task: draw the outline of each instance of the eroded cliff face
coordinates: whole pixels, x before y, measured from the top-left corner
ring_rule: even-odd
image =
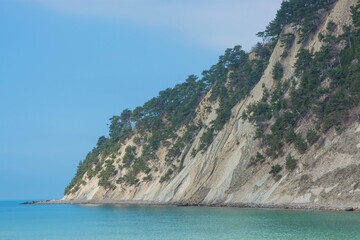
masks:
[[[360,207],[360,124],[359,119],[360,109],[354,108],[346,121],[346,129],[340,133],[333,128],[321,135],[319,140],[307,150],[305,154],[301,154],[292,146],[285,146],[285,151],[299,160],[295,171],[289,171],[283,167],[280,179],[276,179],[268,172],[273,164],[285,165],[286,154],[275,158],[267,158],[263,163],[254,165],[250,163],[251,159],[261,148],[260,140],[254,140],[256,130],[253,123],[240,118],[249,105],[260,100],[263,96],[264,86],[268,89],[274,89],[275,83],[273,79],[272,72],[276,63],[281,61],[284,73],[281,81],[292,78],[295,70],[296,56],[300,48],[304,47],[314,53],[320,50],[322,42],[318,40],[320,34],[326,34],[328,22],[333,22],[338,26],[334,34],[338,37],[342,32],[342,26],[351,24],[350,6],[356,4],[357,0],[338,0],[328,13],[324,14],[321,25],[305,45],[294,42],[286,57],[281,56],[285,47],[279,42],[274,49],[262,78],[252,90],[248,97],[240,102],[233,108],[231,118],[218,133],[206,151],[197,153],[196,156],[191,156],[192,149],[198,149],[201,137],[206,128],[216,116],[216,109],[219,103],[208,101],[210,93],[206,96],[198,106],[196,119],[203,121],[204,127],[200,130],[192,144],[184,148],[181,156],[177,159],[184,167],[167,181],[160,182],[159,178],[171,167],[164,158],[170,146],[160,148],[156,154],[158,159],[150,164],[152,180],[142,181],[135,185],[130,185],[115,183],[117,179],[126,173],[127,169],[120,169],[117,163],[123,158],[126,146],[133,145],[133,138],[123,145],[116,156],[114,165],[118,170],[117,174],[111,178],[116,189],[108,189],[98,186],[99,179],[97,175],[91,178],[83,177],[84,182],[80,189],[65,196],[65,200],[139,200],[169,203],[207,204],[238,204],[245,203],[268,204],[290,204],[321,205],[333,207],[346,206]],[[297,134],[312,127],[313,115],[310,113],[298,122],[294,130]],[[297,36],[296,31],[289,26],[284,29],[284,33],[292,33]],[[210,106],[211,112],[205,109]]]

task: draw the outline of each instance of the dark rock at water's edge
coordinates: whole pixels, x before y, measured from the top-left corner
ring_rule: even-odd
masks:
[[[348,212],[353,211],[356,210],[352,207],[348,207],[343,210],[345,211],[350,211]]]
[[[51,200],[47,200],[43,201],[26,201],[19,204],[26,205],[31,205],[45,202],[49,202]]]
[[[24,202],[20,203],[20,204],[25,205],[30,205],[38,203],[38,201],[28,201]]]
[[[320,211],[333,211],[360,212],[360,209],[355,207],[333,206],[329,205],[307,204],[300,204],[302,203],[295,204],[291,203],[277,204],[241,203],[213,203],[189,202],[185,201],[175,202],[158,202],[154,201],[114,200],[99,201],[91,200],[78,201],[64,200],[47,200],[43,201],[32,201],[20,203],[30,205],[34,204],[43,205],[71,204],[78,205],[115,205],[113,206],[124,205],[155,206],[165,206],[188,207],[219,207],[242,208],[269,209],[295,210]]]

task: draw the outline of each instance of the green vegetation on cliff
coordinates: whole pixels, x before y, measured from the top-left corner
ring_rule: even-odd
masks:
[[[338,131],[342,131],[345,126],[344,124],[350,110],[360,104],[360,65],[358,57],[360,56],[360,4],[352,8],[353,26],[345,26],[344,33],[338,37],[333,36],[331,30],[338,26],[331,22],[327,26],[328,34],[320,37],[323,45],[319,52],[314,53],[302,48],[298,52],[295,67],[295,77],[278,83],[271,93],[264,88],[264,96],[260,101],[249,106],[246,112],[242,115],[243,120],[248,120],[254,123],[257,129],[256,136],[264,146],[266,155],[272,159],[283,155],[283,148],[285,144],[293,144],[300,154],[304,154],[310,146],[318,141],[322,133],[326,133],[329,129],[334,128]],[[310,121],[312,128],[304,132],[295,133],[295,129],[304,121]],[[292,169],[290,162],[291,158],[288,155],[287,168]]]
[[[143,106],[139,106],[132,110],[126,109],[122,111],[120,115],[111,117],[109,127],[109,137],[100,137],[98,144],[85,160],[80,162],[77,173],[69,185],[65,190],[65,194],[70,193],[71,189],[78,188],[83,183],[82,178],[86,174],[91,177],[100,173],[102,177],[101,185],[108,188],[113,187],[106,185],[107,179],[113,176],[100,171],[104,163],[99,159],[104,159],[112,154],[117,154],[122,144],[135,135],[134,143],[142,146],[141,157],[136,157],[136,146],[128,146],[122,159],[120,168],[128,168],[127,174],[118,180],[117,183],[136,184],[139,180],[136,175],[141,172],[148,173],[147,161],[158,159],[155,153],[160,147],[171,145],[166,156],[166,161],[170,164],[174,159],[178,159],[186,146],[190,146],[203,124],[193,121],[196,115],[195,110],[208,91],[211,90],[210,102],[219,101],[219,106],[216,110],[217,116],[202,136],[199,150],[204,151],[211,143],[216,134],[231,117],[231,110],[236,103],[247,96],[253,87],[259,80],[267,64],[272,50],[269,45],[258,43],[254,49],[256,56],[253,60],[249,58],[249,54],[242,50],[240,46],[236,46],[232,49],[227,49],[224,55],[219,57],[218,63],[212,66],[209,71],[204,71],[201,79],[191,74],[183,83],[160,92],[158,96],[146,102]],[[161,179],[161,182],[169,180],[174,170],[168,171]],[[185,132],[179,136],[176,132],[182,128]],[[191,154],[196,155],[196,151]],[[111,167],[107,165],[107,170]]]
[[[318,27],[321,23],[321,14],[327,11],[332,5],[337,0],[288,0],[282,2],[281,7],[278,11],[274,20],[270,22],[265,31],[258,33],[258,36],[269,38],[273,41],[277,41],[279,38],[285,26],[290,25],[297,27],[297,31],[300,38],[300,42],[305,41],[309,35],[313,33]]]
[[[160,182],[167,182],[183,168],[183,157],[188,153],[194,157],[197,153],[206,151],[218,133],[232,117],[231,111],[236,104],[248,97],[250,92],[259,81],[267,65],[275,43],[279,40],[284,51],[272,69],[272,76],[277,86],[270,90],[263,87],[264,93],[260,101],[250,105],[241,117],[256,126],[256,137],[264,148],[252,157],[250,165],[255,166],[269,159],[273,159],[284,155],[284,147],[292,145],[302,155],[311,147],[320,141],[321,135],[333,128],[340,132],[343,128],[345,120],[350,110],[360,104],[360,65],[358,57],[360,53],[360,20],[359,5],[352,8],[353,26],[345,26],[343,35],[336,37],[332,34],[337,27],[335,23],[329,22],[327,27],[328,33],[319,37],[324,44],[320,51],[315,53],[300,47],[295,66],[295,76],[290,79],[284,79],[283,61],[297,39],[299,43],[303,43],[320,26],[322,17],[335,1],[331,0],[290,0],[283,3],[275,18],[259,36],[271,40],[259,43],[253,48],[251,53],[247,53],[239,46],[226,50],[215,65],[203,72],[201,78],[191,75],[182,83],[160,92],[158,96],[131,110],[125,109],[121,113],[110,118],[108,137],[100,137],[95,147],[79,165],[75,176],[65,190],[65,194],[75,193],[86,180],[98,175],[99,185],[108,190],[116,187],[113,183],[134,185],[142,181],[149,181],[154,178],[150,173],[159,169],[150,169],[150,162],[158,161],[157,150],[166,149],[165,159],[167,166],[160,175]],[[218,105],[215,119],[207,126],[197,118],[197,108],[202,100],[212,106]],[[293,171],[296,167],[297,161],[291,154],[286,157],[286,170]],[[280,180],[283,167],[277,164],[270,170],[276,180]],[[283,27],[290,24],[296,27],[297,34],[282,34]],[[311,128],[300,131],[296,128],[311,116]],[[203,130],[198,149],[189,150],[195,138]],[[126,168],[125,174],[113,181]],[[211,112],[211,106],[205,106],[206,111]],[[126,148],[120,148],[127,143]],[[133,143],[128,143],[131,138]]]

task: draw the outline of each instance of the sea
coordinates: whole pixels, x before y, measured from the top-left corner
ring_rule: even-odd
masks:
[[[120,206],[100,205],[20,205],[21,201],[0,201],[0,240],[146,240],[227,240],[234,239],[245,240],[303,240],[312,239],[320,240],[343,239],[348,240],[353,239],[360,240],[360,212],[301,211],[266,209],[253,209],[202,207],[150,206],[144,206],[124,205]]]

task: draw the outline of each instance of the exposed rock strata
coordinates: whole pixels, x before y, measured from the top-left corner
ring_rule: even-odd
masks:
[[[143,182],[135,186],[122,186],[118,184],[116,190],[106,190],[98,186],[98,178],[94,177],[90,180],[86,180],[86,184],[76,193],[65,196],[65,200],[88,201],[114,201],[118,200],[147,201],[161,203],[201,204],[239,206],[247,204],[253,206],[322,206],[342,208],[351,207],[360,208],[360,123],[358,118],[349,119],[347,129],[339,134],[333,129],[325,135],[303,155],[298,154],[293,148],[287,150],[300,160],[297,169],[293,172],[284,171],[281,180],[275,181],[269,173],[270,163],[266,162],[255,167],[249,167],[250,157],[259,150],[259,142],[254,140],[255,129],[251,123],[241,120],[241,115],[248,105],[262,98],[263,84],[269,89],[273,88],[272,71],[274,64],[278,62],[283,51],[279,42],[273,52],[268,66],[259,82],[246,99],[238,103],[233,109],[231,119],[218,134],[206,152],[197,154],[194,158],[190,157],[190,152],[193,148],[198,146],[200,137],[204,130],[200,131],[193,144],[185,149],[181,157],[184,167],[177,175],[168,182],[160,183],[158,179],[148,182]],[[307,48],[314,52],[318,51],[322,44],[318,39],[319,33],[325,33],[327,22],[332,21],[341,27],[351,22],[349,7],[357,2],[353,0],[338,0],[333,9],[324,16],[323,23],[307,44]],[[286,58],[282,60],[284,71],[284,79],[289,78],[294,74],[294,66],[300,45],[295,43]],[[204,115],[205,107],[209,104],[205,98],[198,108],[198,117],[207,123],[214,119],[216,106],[212,106],[213,112]],[[167,169],[164,160],[167,149],[163,148],[157,153],[160,159],[160,171]],[[283,165],[286,157],[281,157],[273,160],[271,164],[278,163]],[[304,120],[296,127],[299,129],[306,128],[308,122]],[[360,109],[354,109],[354,117],[360,113]],[[289,27],[283,31],[290,32],[295,31]],[[336,34],[340,34],[342,28],[338,26]],[[120,151],[124,152],[125,145]]]

